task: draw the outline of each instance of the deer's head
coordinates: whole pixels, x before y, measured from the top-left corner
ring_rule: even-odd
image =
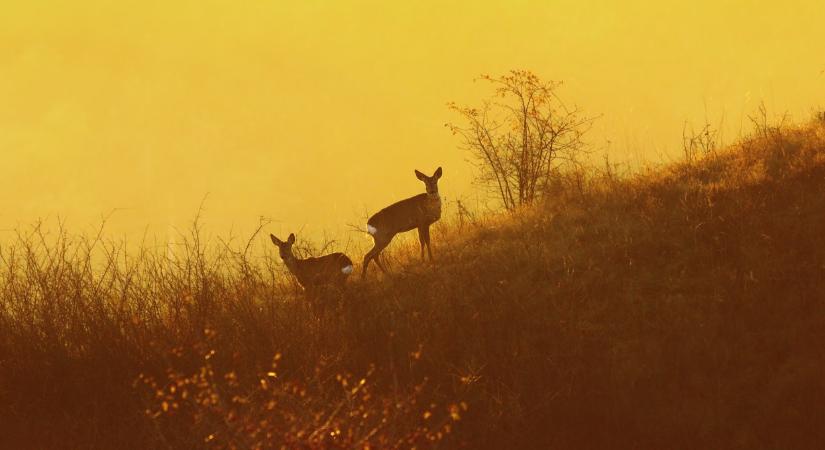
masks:
[[[438,195],[438,181],[442,175],[442,168],[438,167],[432,176],[428,176],[417,170],[415,170],[416,177],[420,180],[424,182],[426,187],[426,192],[431,195]]]
[[[295,259],[292,250],[292,246],[296,240],[294,233],[291,233],[286,241],[282,241],[272,234],[269,235],[272,241],[279,249],[279,253],[281,258],[285,261]]]

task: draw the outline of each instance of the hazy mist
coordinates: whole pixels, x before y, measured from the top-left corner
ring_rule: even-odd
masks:
[[[145,231],[162,234],[191,220],[205,196],[204,226],[216,233],[253,231],[260,215],[274,219],[268,231],[284,234],[302,229],[305,236],[339,235],[388,203],[424,191],[412,169],[430,172],[440,165],[445,169],[440,187],[445,199],[475,202],[479,193],[471,184],[471,168],[444,123],[454,119],[445,102],[475,103],[488,94],[487,85],[472,80],[482,73],[499,74],[514,68],[530,69],[545,79],[563,80],[562,99],[600,116],[588,140],[597,154],[609,150],[613,161],[656,162],[679,157],[683,122],[723,121],[724,139],[733,140],[761,100],[772,114],[790,113],[795,120],[806,120],[812,108],[825,104],[825,5],[819,0],[785,2],[721,1],[671,2],[507,1],[389,3],[374,1],[202,1],[170,2],[6,1],[0,19],[0,174],[0,237],[39,218],[65,217],[69,228],[86,231],[114,209],[108,231],[138,237]]]

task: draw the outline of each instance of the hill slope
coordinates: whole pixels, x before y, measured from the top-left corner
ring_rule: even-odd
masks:
[[[437,262],[430,267],[403,255],[392,277],[354,282],[319,320],[279,282],[272,266],[251,264],[237,253],[208,256],[194,243],[187,258],[172,266],[149,254],[104,273],[94,273],[70,251],[83,245],[64,240],[44,246],[26,239],[16,244],[15,259],[4,252],[0,345],[1,438],[20,447],[272,447],[283,445],[302,448],[411,446],[453,448],[818,448],[825,444],[825,353],[825,123],[794,129],[771,130],[694,164],[677,164],[627,179],[601,175],[560,178],[545,204],[507,216],[490,216],[462,224],[444,225],[432,234]]]
[[[825,341],[825,130],[820,124],[798,130],[772,130],[694,165],[676,165],[629,180],[594,179],[580,190],[562,186],[545,207],[527,211],[510,221],[484,226],[448,249],[437,271],[411,278],[396,296],[411,300],[410,309],[427,311],[424,329],[414,333],[442,358],[438,366],[479,367],[480,413],[488,436],[478,442],[525,446],[576,448],[589,447],[701,447],[788,448],[819,447],[825,440],[820,424],[825,415],[825,361],[821,343]]]

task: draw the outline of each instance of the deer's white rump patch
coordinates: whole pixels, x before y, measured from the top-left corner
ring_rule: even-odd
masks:
[[[353,270],[353,266],[351,264],[346,266],[341,269],[341,272],[348,275],[349,274],[351,274]]]
[[[378,231],[377,228],[369,224],[367,224],[367,232],[372,235],[373,235]]]

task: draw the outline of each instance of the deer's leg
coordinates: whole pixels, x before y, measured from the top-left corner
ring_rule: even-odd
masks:
[[[388,273],[384,264],[383,254],[382,253],[384,249],[389,243],[389,241],[380,246],[375,255],[374,260],[383,273],[386,274]]]
[[[367,253],[364,257],[364,259],[362,265],[362,271],[361,278],[363,279],[365,278],[368,266],[371,261],[373,257],[376,246],[374,244],[374,247],[369,251]]]
[[[388,237],[382,237],[376,241],[376,247],[375,251],[374,260],[384,274],[388,273],[382,261],[382,253],[385,248],[389,245],[393,237],[392,235]]]
[[[378,238],[374,238],[375,243],[373,248],[365,255],[362,270],[362,279],[366,276],[367,268],[370,262],[374,260],[381,270],[386,274],[386,270],[383,265],[380,261],[379,256],[382,250],[389,244],[391,239],[386,239]]]
[[[421,259],[424,260],[424,255],[425,245],[427,244],[429,231],[428,227],[424,226],[419,226],[418,231],[420,246],[420,251]]]
[[[419,228],[419,234],[423,237],[422,246],[422,260],[423,258],[423,247],[426,243],[427,251],[431,262],[433,259],[431,250],[430,237],[429,225]]]
[[[378,247],[378,242],[373,235],[374,245],[372,249],[365,254],[362,265],[362,271],[361,278],[363,279],[365,278],[368,267],[369,264],[374,257],[376,250]]]
[[[383,253],[380,253],[380,254],[376,256],[375,260],[381,270],[385,274],[389,273],[386,269],[385,265],[384,265],[386,261],[384,257],[383,258]]]

